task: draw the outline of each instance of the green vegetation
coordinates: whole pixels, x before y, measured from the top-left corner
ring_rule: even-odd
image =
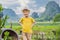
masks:
[[[7,30],[4,34],[4,36],[3,40],[13,40],[11,36],[8,35],[10,34]]]
[[[9,32],[6,31],[4,34],[5,36],[4,35],[4,40],[7,40],[9,35]]]
[[[1,12],[3,11],[2,8],[3,10],[1,3],[0,5],[0,35],[1,33],[2,24],[2,20],[3,14]]]
[[[33,40],[44,40],[42,39],[44,37],[46,38],[46,40],[60,40],[60,14],[59,13],[58,14],[56,12],[57,11],[59,6],[57,5],[57,7],[53,7],[53,3],[56,4],[55,2],[51,2],[51,3],[47,4],[47,6],[46,6],[46,11],[43,14],[41,14],[42,15],[41,17],[39,16],[40,14],[38,15],[38,13],[37,12],[33,12],[32,15],[31,15],[33,18],[35,18],[36,22],[39,22],[35,24],[32,29],[33,29],[33,35],[32,38]],[[3,17],[3,13],[2,13],[3,12],[3,8],[2,5],[0,4],[0,35],[2,31],[1,31],[1,28],[4,28],[5,27],[5,28],[12,28],[14,31],[16,31],[19,35],[22,28],[18,23],[6,23],[7,19],[9,18],[8,15],[5,15],[5,17]],[[9,36],[9,32],[6,31],[6,32],[4,33],[4,40],[12,40],[12,37],[11,36]],[[41,32],[42,33],[43,31],[44,35],[43,34],[37,34]],[[34,34],[34,32],[36,32],[36,34]],[[47,11],[48,9],[49,11]],[[53,23],[52,21],[54,21]],[[52,20],[52,19],[54,19]],[[47,22],[47,21],[49,21]],[[51,4],[52,4],[52,5]],[[57,14],[57,15],[56,14]],[[8,20],[9,21],[9,20]],[[5,25],[6,24],[6,25]]]
[[[59,22],[60,20],[60,14],[57,14],[54,19],[54,22]]]
[[[32,31],[38,31],[36,32],[40,31],[38,32],[43,32],[47,35],[45,35],[47,38],[47,40],[52,38],[52,40],[54,39],[58,39],[59,40],[60,38],[59,39],[60,33],[60,23],[50,23],[46,22],[48,23],[38,23],[35,25],[34,26],[32,29],[34,30]],[[17,23],[13,23],[12,29],[14,30],[19,34],[20,34],[20,30],[23,28]],[[10,28],[10,24],[7,25],[6,23],[6,28]],[[41,36],[39,34],[38,38],[41,39]],[[32,40],[36,40],[34,39],[37,38],[37,34],[36,37]],[[55,32],[56,32],[56,33],[55,34]]]
[[[3,19],[3,12],[2,14],[3,9],[1,3],[0,5],[0,35],[1,33],[1,28],[5,26],[6,20],[7,22],[8,16],[6,15]]]
[[[0,5],[0,13],[3,9],[1,3]]]

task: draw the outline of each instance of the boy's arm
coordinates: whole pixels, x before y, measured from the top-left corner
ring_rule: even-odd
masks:
[[[22,25],[22,22],[19,21],[19,24]]]
[[[32,28],[36,23],[34,19],[33,18],[32,20],[33,24],[32,22]]]
[[[22,18],[19,20],[19,24],[22,26]]]
[[[32,27],[37,23],[35,22],[33,22]]]

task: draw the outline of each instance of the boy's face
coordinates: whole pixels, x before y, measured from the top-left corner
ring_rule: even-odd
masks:
[[[24,11],[23,13],[25,17],[28,17],[30,12],[28,11]]]

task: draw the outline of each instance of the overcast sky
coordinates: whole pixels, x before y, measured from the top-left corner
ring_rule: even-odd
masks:
[[[17,13],[15,14],[20,14],[22,9],[27,8],[31,10],[32,13],[33,11],[40,12],[44,12],[45,11],[45,7],[48,2],[50,1],[54,1],[60,5],[60,0],[0,0],[0,4],[2,4],[4,8],[8,8],[12,9]]]

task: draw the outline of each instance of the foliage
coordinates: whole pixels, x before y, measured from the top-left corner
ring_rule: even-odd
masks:
[[[34,26],[32,29],[34,30],[32,31],[36,31],[45,32],[46,33],[45,37],[47,37],[47,40],[51,40],[52,37],[52,40],[58,39],[60,38],[54,38],[56,37],[60,37],[58,35],[60,35],[60,23],[52,23],[48,22],[50,23],[38,23],[35,25]],[[17,23],[13,23],[13,25],[12,29],[16,31],[18,33],[20,33],[20,30],[23,28]],[[32,36],[37,39],[38,38],[38,40],[41,39],[41,36],[35,35]],[[9,23],[6,25],[6,28],[10,28]],[[53,35],[55,34],[51,31],[56,31],[56,33],[57,35]],[[39,37],[37,37],[37,36],[38,36]],[[34,39],[33,38],[33,40],[34,40]]]
[[[6,15],[2,20],[2,27],[4,27],[6,22],[9,17]]]
[[[54,19],[54,22],[59,22],[60,20],[60,14],[57,14]]]
[[[4,34],[4,40],[12,40],[12,37],[9,36],[9,32],[7,30]]]
[[[3,28],[4,27],[6,22],[8,18],[7,14],[4,18],[0,19],[0,35],[1,33],[1,28]]]
[[[1,3],[0,5],[0,13],[3,9]]]
[[[1,33],[1,25],[2,27],[1,23],[2,25],[2,20],[3,14],[1,13],[3,10],[1,3],[0,5],[0,35]]]
[[[39,16],[37,12],[33,12],[31,16],[34,18],[39,18]]]
[[[53,20],[53,19],[55,15],[60,13],[60,9],[59,4],[58,5],[55,1],[51,1],[47,3],[45,12],[43,14],[42,12],[41,19],[43,21],[49,21]]]
[[[1,33],[1,28],[5,26],[6,20],[7,22],[8,16],[6,15],[3,19],[3,12],[2,14],[3,10],[1,3],[0,5],[0,35]]]
[[[7,31],[4,33],[5,37],[4,35],[4,40],[7,40],[9,35],[9,32]]]
[[[60,26],[56,31],[56,40],[60,40]]]

